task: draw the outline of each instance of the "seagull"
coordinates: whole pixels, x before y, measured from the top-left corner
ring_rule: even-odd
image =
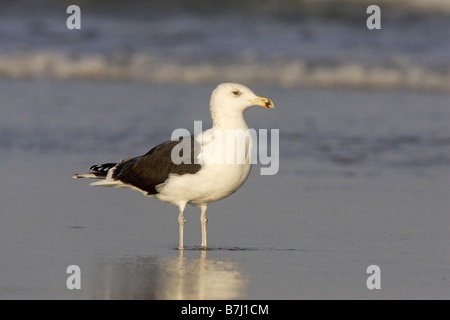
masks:
[[[72,175],[74,179],[82,178],[101,179],[90,184],[96,186],[135,189],[150,197],[175,205],[179,208],[178,222],[179,228],[179,250],[184,250],[184,226],[186,222],[184,211],[187,204],[195,205],[201,209],[200,217],[202,234],[201,249],[207,249],[207,232],[206,227],[208,220],[206,216],[208,204],[228,197],[240,188],[246,180],[251,170],[252,139],[243,115],[246,110],[253,106],[261,106],[268,109],[274,108],[273,102],[268,98],[257,96],[247,87],[241,84],[233,83],[223,83],[218,85],[212,93],[210,101],[210,109],[213,126],[209,129],[196,134],[165,142],[156,146],[144,155],[126,159],[116,163],[106,163],[92,166],[89,173]],[[232,139],[225,139],[230,132],[245,132],[234,135]],[[240,150],[237,146],[244,146]]]

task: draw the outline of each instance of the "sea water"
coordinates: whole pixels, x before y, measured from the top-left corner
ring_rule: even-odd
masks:
[[[381,30],[367,30],[365,6],[322,1],[320,6],[268,1],[258,6],[240,0],[219,8],[200,1],[188,6],[179,1],[172,5],[127,0],[127,5],[95,6],[86,1],[81,6],[81,31],[66,29],[66,3],[59,1],[18,1],[0,7],[0,60],[0,299],[265,299],[358,298],[367,299],[448,298],[450,291],[449,181],[450,165],[449,55],[448,1],[409,1],[398,7],[381,3]],[[195,121],[202,121],[204,130],[210,126],[209,97],[216,84],[226,81],[244,82],[257,94],[272,99],[277,109],[250,108],[245,115],[249,128],[279,131],[279,171],[274,175],[260,176],[261,164],[256,163],[245,185],[232,196],[208,207],[208,251],[198,250],[201,241],[200,212],[195,206],[186,208],[185,252],[176,251],[178,239],[177,208],[134,191],[90,187],[86,180],[72,180],[72,174],[86,172],[90,166],[143,154],[159,143],[169,140],[174,129],[193,129]],[[78,266],[81,289],[69,290],[70,266]],[[377,275],[381,289],[368,289],[369,277]],[[380,274],[372,276],[370,266],[377,266]]]

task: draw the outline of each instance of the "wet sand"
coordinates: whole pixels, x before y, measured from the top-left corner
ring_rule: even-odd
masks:
[[[280,170],[276,176],[260,176],[257,164],[245,185],[233,196],[210,206],[208,230],[209,251],[198,250],[201,238],[199,210],[191,206],[186,211],[185,242],[188,248],[183,254],[176,250],[178,232],[176,207],[145,197],[136,191],[89,187],[87,181],[72,180],[71,175],[85,170],[91,165],[145,153],[154,145],[169,138],[173,129],[181,127],[193,130],[193,120],[204,120],[204,127],[210,124],[207,102],[213,85],[172,86],[104,82],[2,81],[0,88],[1,105],[0,138],[1,215],[0,232],[0,299],[367,299],[449,298],[450,293],[450,228],[449,199],[450,183],[448,94],[386,91],[307,89],[284,89],[266,86],[252,87],[256,93],[270,97],[275,102],[276,110],[251,109],[246,114],[247,123],[254,128],[280,128]],[[68,290],[66,268],[74,264],[81,267],[81,290]],[[381,290],[367,290],[368,265],[378,265],[381,269]]]

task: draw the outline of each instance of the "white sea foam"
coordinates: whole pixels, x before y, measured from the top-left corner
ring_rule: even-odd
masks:
[[[261,84],[275,84],[287,87],[306,86],[333,87],[361,87],[386,89],[399,88],[440,91],[450,91],[450,68],[446,67],[442,68],[410,63],[406,60],[394,63],[368,64],[361,62],[319,63],[313,64],[303,59],[274,59],[270,61],[254,60],[236,60],[236,62],[190,62],[172,58],[165,58],[147,53],[136,53],[120,59],[100,54],[84,54],[76,57],[59,52],[47,52],[0,54],[0,78],[35,78],[40,77],[60,79],[103,79],[125,81],[138,81],[156,83],[177,83],[190,84],[232,81]]]

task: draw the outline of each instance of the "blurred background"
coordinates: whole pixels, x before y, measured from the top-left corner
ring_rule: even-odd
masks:
[[[450,294],[450,214],[450,0],[240,0],[218,1],[196,0],[151,1],[61,0],[0,0],[0,299],[133,299],[344,299],[448,298]],[[146,153],[150,148],[169,139],[174,128],[193,130],[194,121],[203,121],[204,130],[211,125],[208,105],[210,94],[219,82],[243,82],[259,95],[273,99],[276,109],[251,108],[245,115],[250,128],[280,130],[279,172],[273,176],[260,176],[258,163],[244,186],[235,195],[209,206],[208,251],[197,250],[201,234],[197,208],[186,208],[185,245],[189,248],[181,256],[176,250],[178,235],[176,208],[133,191],[87,187],[87,181],[73,181],[71,174],[85,172],[90,166]],[[67,265],[79,264],[82,274],[82,290],[72,292],[65,287]],[[366,288],[367,266],[375,264],[381,268],[381,290],[371,291]],[[373,3],[381,7],[381,30],[368,30],[366,8]],[[68,30],[66,8],[74,3],[81,8],[81,30]]]
[[[0,50],[0,76],[14,78],[101,79],[185,84],[219,82],[229,79],[242,82],[260,83],[291,87],[303,85],[333,87],[399,88],[441,91],[448,91],[450,87],[449,53],[450,49],[448,20],[450,13],[450,0],[402,0],[398,1],[334,0],[269,0],[223,1],[216,3],[204,0],[184,1],[121,1],[81,0],[76,3],[82,8],[82,29],[68,32],[65,21],[69,15],[64,13],[71,2],[54,0],[24,1],[11,1],[1,0],[0,5],[0,16],[2,23]],[[366,29],[366,9],[372,3],[382,7],[382,29],[374,31]]]

